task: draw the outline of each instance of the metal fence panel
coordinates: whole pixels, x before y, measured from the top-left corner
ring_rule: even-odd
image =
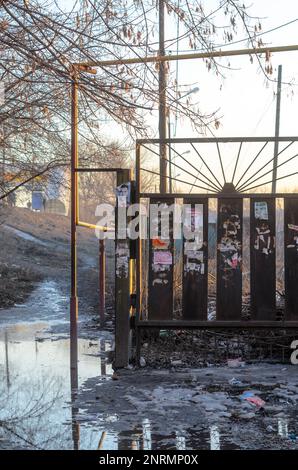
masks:
[[[184,320],[207,320],[208,275],[208,200],[195,199],[184,199],[183,202],[189,205],[191,210],[191,221],[194,225],[194,218],[198,218],[199,230],[199,236],[186,240],[184,233],[183,242],[183,285],[182,308],[182,316]]]
[[[284,232],[285,254],[285,320],[298,320],[298,200],[293,198],[286,198],[284,205]]]
[[[153,320],[157,319],[162,320],[172,319],[173,315],[173,261],[174,257],[173,238],[173,214],[170,214],[169,221],[169,225],[170,231],[168,240],[161,237],[160,228],[160,212],[158,218],[159,232],[158,236],[149,240],[149,275],[148,298],[148,319]],[[150,211],[153,203],[155,205],[165,204],[167,206],[171,206],[174,202],[173,198],[164,199],[161,201],[157,198],[151,198],[150,203]]]
[[[250,248],[251,270],[251,318],[257,320],[275,320],[276,304],[276,270],[275,247],[275,235],[276,225],[275,206],[276,201],[272,198],[264,198],[260,197],[251,199],[250,206]]]
[[[217,240],[218,245],[217,254],[217,307],[216,318],[219,320],[240,320],[242,304],[242,243],[243,209],[243,202],[242,198],[236,199],[222,198],[218,200],[218,217]]]

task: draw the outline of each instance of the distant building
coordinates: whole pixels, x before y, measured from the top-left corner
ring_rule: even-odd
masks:
[[[70,200],[69,187],[70,173],[68,168],[56,168],[26,184],[17,189],[8,196],[5,201],[8,205],[30,209],[34,211],[55,213],[63,215],[68,215]],[[23,181],[24,175],[18,176],[20,172],[19,169],[15,169],[12,165],[5,164],[5,173],[3,170],[0,163],[0,178],[4,176],[6,185],[9,190],[10,180],[12,189]]]

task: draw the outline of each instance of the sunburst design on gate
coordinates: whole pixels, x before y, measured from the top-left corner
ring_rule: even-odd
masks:
[[[234,192],[245,193],[271,191],[273,180],[278,185],[283,182],[288,184],[285,192],[295,192],[295,178],[298,174],[297,160],[298,154],[298,137],[281,137],[277,140],[273,137],[257,137],[253,138],[241,137],[233,138],[218,138],[178,139],[166,140],[163,144],[166,148],[165,160],[167,165],[167,173],[164,177],[168,183],[169,192],[205,193]],[[140,157],[140,170],[155,178],[155,192],[160,174],[159,169],[160,147],[161,143],[158,139],[137,141],[141,148]]]

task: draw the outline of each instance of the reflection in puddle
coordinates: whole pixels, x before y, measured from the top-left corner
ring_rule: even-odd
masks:
[[[283,438],[288,438],[288,420],[285,418],[278,418],[277,425],[278,423],[278,435]]]
[[[209,449],[213,450],[241,448],[230,440],[224,429],[214,424],[203,429],[172,430],[170,434],[157,433],[154,429],[154,423],[148,418],[143,419],[138,426],[125,432],[116,432],[111,428],[122,418],[115,414],[103,417],[87,415],[87,410],[74,406],[77,390],[70,394],[69,349],[69,338],[52,335],[40,341],[40,325],[34,324],[17,324],[0,330],[0,373],[1,379],[0,420],[8,421],[9,425],[5,432],[5,439],[9,438],[9,446],[19,448],[76,449],[101,449],[105,450],[128,449],[138,450],[171,449],[183,450],[190,449]],[[111,364],[107,363],[106,354],[111,350],[111,340],[90,340],[80,338],[78,343],[79,353],[78,386],[84,391],[84,382],[91,377],[105,376],[110,377],[113,371]],[[289,439],[289,427],[287,418],[277,417],[275,434],[285,439]]]
[[[210,428],[210,449],[213,450],[220,450],[220,435],[219,430],[217,425],[212,425]]]
[[[78,410],[72,409],[70,400],[69,339],[64,337],[54,336],[43,338],[41,324],[36,323],[28,324],[19,323],[0,330],[0,376],[1,384],[0,388],[1,400],[0,420],[8,423],[4,433],[10,447],[23,448],[79,448],[80,443],[83,448],[94,448],[94,441],[99,439],[99,432],[97,428],[95,439],[91,428],[74,423]],[[112,366],[106,362],[106,358],[103,354],[111,349],[111,340],[92,341],[80,338],[78,342],[79,356],[79,362],[78,385],[81,386],[86,379],[103,375],[110,376],[112,372]]]
[[[185,437],[180,435],[177,432],[176,435],[176,449],[179,450],[185,450],[186,448],[186,441]]]
[[[157,424],[148,417],[136,417],[136,424],[126,431],[117,431],[113,428],[126,419],[124,414],[101,415],[88,413],[87,409],[78,408],[75,401],[78,390],[87,391],[86,379],[102,376],[109,379],[113,372],[112,367],[107,358],[112,347],[112,336],[105,335],[104,339],[94,339],[79,338],[78,343],[79,358],[78,373],[74,381],[77,385],[71,390],[70,383],[68,321],[68,301],[59,291],[54,281],[41,284],[34,301],[30,298],[24,308],[0,311],[0,420],[7,424],[0,427],[0,447],[15,448],[62,449],[94,449],[113,450],[131,449],[136,450],[175,449],[179,450],[194,449],[209,449],[213,450],[241,448],[241,442],[238,446],[232,441],[229,423],[206,425],[201,428],[187,429],[180,426],[165,432],[157,430]],[[292,424],[286,417],[277,417],[273,428],[276,437],[287,439],[291,436]],[[53,325],[64,325],[57,334],[53,334]],[[253,436],[258,445],[258,435]]]
[[[151,448],[152,443],[151,440],[151,425],[149,420],[144,418],[142,427],[143,429],[143,450],[150,450]]]
[[[223,427],[214,424],[201,429],[180,429],[166,434],[155,432],[155,423],[146,417],[134,428],[125,432],[115,431],[111,428],[122,418],[115,414],[100,418],[96,415],[87,416],[87,410],[74,406],[77,390],[70,394],[69,350],[69,338],[53,336],[40,341],[39,325],[35,324],[30,325],[12,325],[5,329],[0,329],[0,373],[1,379],[0,420],[8,421],[9,425],[5,432],[5,439],[9,438],[9,446],[19,448],[76,449],[101,449],[105,450],[128,449],[138,450],[173,449],[181,450],[192,449],[236,449],[241,447],[231,442]],[[113,371],[111,365],[107,363],[106,354],[111,350],[111,340],[89,340],[80,338],[78,343],[79,353],[78,386],[84,390],[84,382],[91,377],[105,376],[110,377]],[[289,427],[287,418],[277,417],[275,434],[288,440]],[[3,428],[0,435],[3,439]]]

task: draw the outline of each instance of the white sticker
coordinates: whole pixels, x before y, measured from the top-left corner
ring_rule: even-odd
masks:
[[[255,202],[254,205],[255,219],[268,220],[268,207],[267,202]]]

